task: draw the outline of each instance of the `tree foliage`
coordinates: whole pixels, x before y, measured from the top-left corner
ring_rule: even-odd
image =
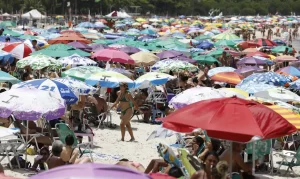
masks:
[[[293,12],[300,15],[300,0],[0,0],[0,8],[4,12],[13,13],[31,10],[32,9],[37,9],[48,14],[63,14],[67,13],[67,2],[71,3],[71,8],[73,13],[82,14],[88,14],[89,12],[92,14],[106,14],[113,10],[125,9],[128,12],[137,12],[143,14],[149,13],[159,15],[167,15],[171,16],[178,15],[200,15],[207,16],[209,11],[212,9],[218,9],[225,15],[254,15],[258,14],[263,15],[278,13],[282,15],[289,15]]]

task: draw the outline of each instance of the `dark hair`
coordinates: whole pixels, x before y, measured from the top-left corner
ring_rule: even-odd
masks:
[[[61,141],[57,140],[58,141],[54,141],[52,145],[52,154],[55,156],[59,157],[63,149],[63,143]]]
[[[30,74],[26,72],[22,75],[22,79],[21,77],[22,81],[23,81],[27,80],[26,79],[29,75]]]
[[[1,89],[0,92],[1,93],[5,92],[7,90],[5,89]]]
[[[219,157],[216,152],[212,151],[214,152],[209,152],[203,157],[203,161],[204,161],[211,155],[212,155],[217,158],[218,162],[219,161]]]
[[[124,158],[119,160],[119,161],[123,161],[128,162],[129,160]]]
[[[170,70],[169,73],[169,75],[174,76],[174,74],[172,70]]]
[[[10,41],[10,38],[8,37],[5,38],[6,41]]]
[[[73,136],[70,134],[66,136],[65,141],[66,145],[71,146],[73,145],[75,140]]]
[[[202,137],[198,136],[196,136],[195,139],[196,142],[199,146],[200,147],[203,145],[204,141]]]
[[[223,87],[219,84],[218,84],[214,85],[215,90],[216,89],[219,89]]]
[[[214,62],[215,66],[218,67],[219,67],[219,63],[218,62]]]
[[[186,82],[188,79],[189,78],[185,75],[182,75],[180,78],[181,81]]]
[[[37,43],[37,40],[33,40],[31,41]]]
[[[183,174],[180,168],[176,167],[173,167],[169,170],[168,175],[176,178],[181,178],[179,177],[183,176]]]
[[[192,80],[193,83],[197,83],[198,85],[198,81],[199,82],[197,77],[194,77]]]

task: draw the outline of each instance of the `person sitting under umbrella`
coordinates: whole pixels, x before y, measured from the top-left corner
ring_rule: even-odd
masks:
[[[61,166],[65,165],[65,163],[61,158],[60,156],[63,149],[63,144],[62,142],[57,140],[58,141],[54,141],[52,145],[52,153],[49,158],[48,158],[46,162],[47,164],[48,169],[50,169]]]

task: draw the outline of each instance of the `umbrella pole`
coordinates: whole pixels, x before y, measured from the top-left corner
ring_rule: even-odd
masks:
[[[255,150],[255,146],[256,142],[252,142],[254,143],[251,145],[253,145],[253,149],[251,150],[253,150],[252,155],[252,174],[254,177],[255,171],[255,154],[256,154]]]
[[[27,146],[28,142],[29,128],[29,123],[30,122],[26,121],[26,129],[27,127],[26,132],[26,136],[25,149],[26,147],[25,154],[25,164],[27,163]],[[25,169],[26,169],[26,165],[25,165]]]
[[[229,163],[230,169],[229,167],[230,177],[231,175],[230,179],[232,176],[232,154],[233,148],[232,141],[230,141],[230,158]]]

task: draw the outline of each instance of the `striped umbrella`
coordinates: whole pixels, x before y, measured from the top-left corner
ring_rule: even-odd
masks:
[[[212,37],[213,39],[218,40],[233,40],[240,39],[240,37],[239,37],[234,34],[226,32],[225,32],[223,33],[222,33]]]
[[[24,43],[21,43],[17,42],[19,43],[14,43],[4,47],[2,50],[8,52],[14,57],[18,59],[21,59],[28,56],[35,50],[33,49],[29,46]]]
[[[276,46],[278,45],[274,42],[270,40],[262,38],[258,38],[260,39],[256,39],[255,42],[256,43],[260,45],[261,46]]]
[[[223,82],[231,84],[235,84],[235,85],[240,83],[244,77],[241,75],[235,72],[222,72],[218,73],[210,77],[212,79],[210,80],[216,81]]]
[[[289,109],[287,109],[281,106],[277,105],[264,105],[267,107],[273,110],[279,114],[287,120],[292,124],[298,129],[300,129],[300,115],[296,113]]]
[[[121,82],[124,82],[128,84],[129,88],[135,87],[134,86],[134,82],[130,79],[124,75],[121,74],[113,71],[104,71],[91,75],[86,81],[86,83],[90,85],[95,85],[100,82],[100,86],[103,87],[113,88],[118,87]]]
[[[100,72],[105,71],[104,69],[94,66],[78,66],[80,67],[75,67],[63,72],[62,73],[62,77],[66,77],[67,76],[77,79],[81,81],[85,81],[88,78],[93,74]]]

